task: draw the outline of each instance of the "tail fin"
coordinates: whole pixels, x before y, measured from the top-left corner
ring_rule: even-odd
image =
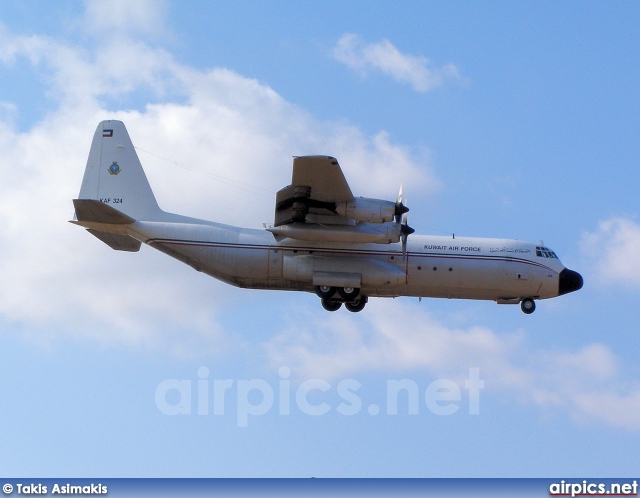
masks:
[[[149,221],[160,219],[163,213],[159,207],[124,124],[120,121],[109,120],[100,122],[94,135],[78,199],[89,199],[98,200],[112,207],[136,220]]]

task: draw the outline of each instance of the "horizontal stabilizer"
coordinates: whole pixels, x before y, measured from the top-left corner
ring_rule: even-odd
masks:
[[[85,199],[73,199],[75,209],[77,222],[88,222],[124,225],[134,223],[136,220],[99,200]]]
[[[113,249],[122,251],[135,252],[139,251],[141,246],[141,242],[127,235],[115,234],[92,229],[87,229],[87,231],[108,245]]]

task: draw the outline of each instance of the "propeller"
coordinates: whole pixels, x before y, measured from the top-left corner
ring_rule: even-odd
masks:
[[[402,244],[402,257],[405,258],[406,254],[407,239],[409,235],[416,231],[408,225],[408,215],[409,209],[406,205],[406,199],[403,199],[403,187],[401,182],[395,206],[395,222],[400,225],[400,232]]]
[[[410,210],[405,204],[403,200],[403,187],[401,182],[395,206],[394,217],[395,215],[395,222],[399,224],[401,223],[402,216]]]
[[[406,253],[407,242],[408,236],[416,231],[408,225],[408,214],[407,216],[408,208],[404,206],[406,210],[402,215],[400,229],[402,245],[402,255],[404,260]]]

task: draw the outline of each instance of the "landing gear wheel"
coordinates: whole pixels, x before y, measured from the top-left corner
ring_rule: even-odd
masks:
[[[328,311],[333,312],[339,310],[342,305],[342,303],[338,301],[332,300],[334,299],[323,298],[321,301],[323,308]]]
[[[350,302],[355,300],[359,294],[360,293],[360,289],[359,288],[347,287],[337,289],[339,294],[345,301]]]
[[[359,300],[345,303],[345,306],[348,311],[353,312],[358,312],[362,310],[365,306],[368,300],[366,296],[361,296]]]
[[[328,286],[324,286],[320,285],[322,286],[316,286],[315,289],[316,294],[323,300],[331,298],[335,293],[337,288]]]
[[[534,300],[530,298],[528,298],[521,301],[521,310],[526,314],[530,314],[534,312],[536,307]]]

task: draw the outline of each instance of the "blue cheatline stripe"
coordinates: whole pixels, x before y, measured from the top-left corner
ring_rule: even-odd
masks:
[[[333,249],[299,246],[280,246],[253,244],[244,244],[217,242],[175,239],[153,238],[146,241],[147,245],[162,244],[181,245],[220,248],[228,248],[258,250],[276,249],[284,251],[309,251],[314,253],[329,254],[354,255],[385,257],[390,254],[389,250],[382,251],[346,249],[332,248]],[[505,256],[448,254],[427,252],[415,252],[407,251],[407,256],[411,258],[424,257],[445,259],[497,261],[521,263],[551,271],[556,271],[545,265],[527,259]],[[401,257],[401,250],[391,254],[392,255]]]

